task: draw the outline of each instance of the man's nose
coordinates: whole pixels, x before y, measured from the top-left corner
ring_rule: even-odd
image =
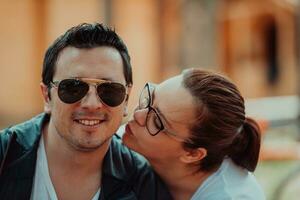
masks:
[[[148,111],[147,107],[146,109],[138,109],[136,108],[133,115],[134,120],[141,126],[145,126],[146,124],[146,120]]]
[[[81,105],[83,108],[92,109],[98,109],[104,106],[100,99],[97,93],[97,90],[95,86],[90,85],[88,93],[85,96],[81,101]]]

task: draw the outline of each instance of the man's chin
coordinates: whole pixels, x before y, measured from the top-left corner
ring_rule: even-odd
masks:
[[[101,149],[102,143],[101,145],[95,146],[89,146],[83,145],[77,146],[74,148],[78,151],[83,152],[93,152],[99,149],[100,147]]]
[[[79,144],[73,145],[73,148],[78,151],[83,152],[93,152],[102,148],[105,148],[110,140],[109,138],[108,140],[106,140],[100,143],[94,144]]]

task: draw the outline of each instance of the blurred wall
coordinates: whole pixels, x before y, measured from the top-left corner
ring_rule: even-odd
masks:
[[[297,51],[296,18],[298,10],[297,1],[275,0],[262,0],[264,1],[253,0],[235,1],[229,0],[223,2],[219,9],[218,13],[220,45],[219,49],[220,53],[220,62],[221,69],[227,73],[238,85],[244,96],[253,98],[254,97],[291,95],[297,94],[298,88],[298,74]]]
[[[147,81],[158,82],[160,79],[159,75],[160,65],[160,58],[159,43],[160,39],[159,30],[159,9],[158,11],[159,1],[147,0],[131,0],[127,1],[121,0],[113,0],[111,3],[111,10],[110,25],[116,28],[116,30],[123,38],[128,46],[132,61],[133,73],[133,89],[129,103],[129,110],[132,111],[138,101],[139,93]]]
[[[199,67],[220,70],[228,74],[239,87],[245,97],[255,97],[296,94],[296,68],[297,64],[295,51],[296,47],[295,22],[296,5],[287,0],[246,0],[242,1],[226,0],[213,1],[207,0],[104,0],[0,0],[0,19],[1,23],[0,38],[0,128],[26,119],[42,111],[43,105],[39,85],[41,78],[41,68],[44,54],[47,48],[55,39],[69,28],[83,22],[100,22],[115,28],[116,32],[122,37],[127,45],[132,59],[134,86],[129,102],[129,109],[132,110],[136,104],[139,92],[147,81],[158,82],[166,78],[179,73],[187,67]],[[268,53],[271,48],[274,52],[278,73],[272,83],[268,82]],[[272,18],[276,29],[276,34],[270,44],[276,40],[277,47],[265,46],[267,40],[266,27],[272,23]]]
[[[40,22],[39,16],[40,12],[39,4],[37,4],[35,0],[20,1],[16,0],[12,1],[2,1],[0,3],[0,22],[1,26],[0,37],[0,97],[0,121],[4,124],[27,117],[32,113],[37,112],[41,109],[41,98],[39,98],[39,86],[40,76],[39,78],[43,43],[43,30],[39,28]]]
[[[41,70],[44,52],[51,42],[71,26],[84,22],[90,22],[101,21],[103,12],[101,12],[101,2],[98,0],[62,0],[0,0],[0,22],[1,26],[0,37],[0,104],[0,128],[26,119],[42,111],[43,107],[39,84],[41,80]]]
[[[134,79],[134,85],[129,105],[131,111],[136,104],[139,92],[147,81],[159,82],[162,78],[158,76],[160,69],[160,31],[160,16],[159,1],[145,0],[131,0],[127,1],[119,0],[84,0],[0,0],[0,18],[2,26],[0,33],[0,53],[0,127],[4,127],[24,120],[42,111],[43,109],[43,104],[40,92],[39,84],[41,80],[41,70],[44,54],[47,48],[57,37],[65,32],[68,28],[83,22],[98,22],[103,23],[115,28],[116,32],[123,38],[128,47],[132,60]]]

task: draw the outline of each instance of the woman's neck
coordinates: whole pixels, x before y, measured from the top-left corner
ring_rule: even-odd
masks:
[[[175,200],[187,200],[191,199],[193,195],[200,186],[208,176],[209,176],[214,172],[207,172],[199,171],[198,172],[196,168],[186,167],[188,166],[181,164],[183,163],[170,164],[170,162],[150,162],[158,175],[160,176],[167,186],[170,192]]]

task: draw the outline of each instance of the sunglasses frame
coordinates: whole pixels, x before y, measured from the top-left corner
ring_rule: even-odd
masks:
[[[66,78],[66,79],[51,81],[50,83],[50,87],[53,87],[57,89],[58,90],[61,82],[67,80],[71,80],[80,81],[85,83],[89,85],[90,87],[90,85],[94,86],[96,90],[97,96],[102,103],[110,107],[116,107],[120,105],[126,100],[126,96],[128,96],[128,88],[132,86],[128,84],[124,85],[122,83],[110,81],[110,80],[101,79],[89,78]],[[102,84],[105,83],[115,83],[119,84],[123,86],[125,90],[125,93],[123,101],[118,105],[114,106],[110,106],[102,100],[97,91],[97,87]],[[86,95],[86,93],[83,97],[73,103],[75,103],[81,101]],[[65,103],[62,99],[60,98],[61,101]],[[69,104],[74,104],[72,103],[66,103]]]

